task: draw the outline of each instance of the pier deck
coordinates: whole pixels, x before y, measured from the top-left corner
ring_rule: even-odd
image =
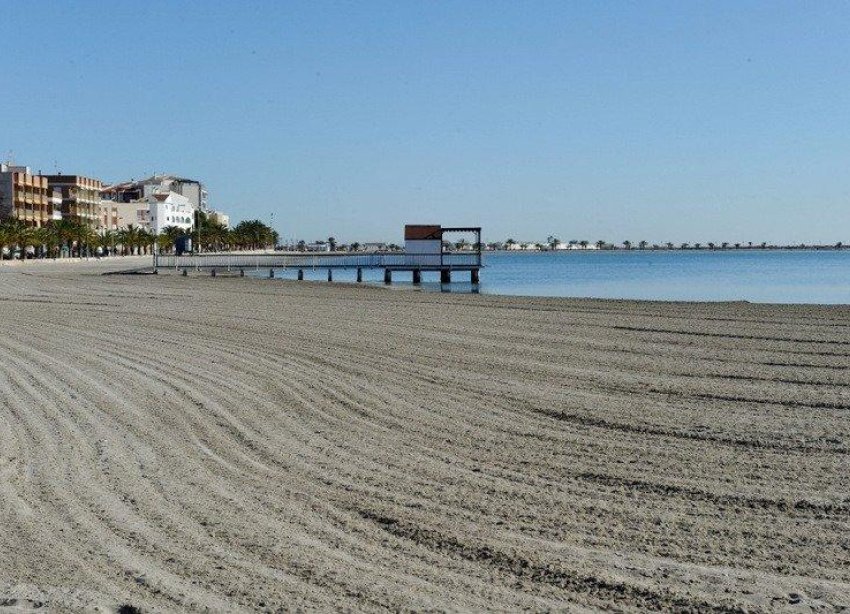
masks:
[[[419,254],[392,252],[381,252],[362,254],[312,253],[219,254],[154,255],[154,270],[173,270],[181,272],[205,270],[214,275],[216,271],[237,271],[269,269],[272,276],[274,269],[290,269],[299,271],[299,279],[303,278],[303,270],[328,269],[330,281],[334,269],[357,269],[359,282],[362,278],[362,269],[383,269],[385,282],[390,284],[393,272],[411,272],[415,283],[421,281],[421,272],[440,272],[442,282],[451,282],[451,273],[459,271],[470,272],[472,283],[478,283],[479,271],[483,267],[481,253],[477,252],[455,252]]]

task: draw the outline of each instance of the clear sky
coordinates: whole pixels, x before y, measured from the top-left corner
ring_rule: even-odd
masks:
[[[850,5],[845,2],[430,2],[156,2],[0,2],[0,48],[3,58],[0,91],[0,155],[12,149],[16,163],[119,181],[165,171],[205,181],[212,205],[240,218],[271,220],[284,238],[399,241],[404,222],[484,226],[486,239],[540,240],[552,233],[565,240],[846,242],[850,241]]]

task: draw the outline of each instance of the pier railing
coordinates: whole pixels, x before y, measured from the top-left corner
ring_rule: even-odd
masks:
[[[470,270],[482,267],[481,255],[475,252],[469,253],[415,254],[399,252],[375,252],[354,254],[312,253],[303,254],[283,253],[246,254],[234,253],[220,254],[212,253],[177,255],[154,254],[154,267],[158,269],[219,269],[234,270],[256,268],[294,268],[305,269],[328,268],[376,268],[410,270]]]

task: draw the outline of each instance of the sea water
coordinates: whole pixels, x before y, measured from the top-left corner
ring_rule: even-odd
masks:
[[[422,291],[476,292],[484,294],[561,297],[582,297],[690,301],[744,301],[774,303],[850,304],[850,250],[716,250],[660,251],[632,249],[611,251],[503,252],[484,253],[479,285],[471,286],[468,272],[454,272],[452,285],[440,285],[438,273],[423,273]],[[393,288],[412,288],[410,272],[393,272]],[[364,283],[382,283],[383,270],[364,270]],[[335,270],[334,281],[354,281],[355,271]],[[327,280],[326,270],[305,270],[305,279]],[[294,278],[296,272],[278,270],[276,277]]]

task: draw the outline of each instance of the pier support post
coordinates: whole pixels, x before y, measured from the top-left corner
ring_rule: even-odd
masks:
[[[303,269],[299,269],[297,275],[297,280],[299,281],[303,281],[304,277],[304,274]]]
[[[358,268],[357,270],[357,274],[356,279],[357,283],[361,283],[363,278],[362,273],[362,268]]]
[[[384,283],[388,285],[391,284],[392,280],[392,273],[390,269],[385,269],[384,274]]]
[[[216,270],[217,269],[213,268],[211,270],[211,277],[216,277]]]
[[[327,274],[327,278],[328,282],[332,282],[333,280],[332,269],[328,268]]]
[[[479,284],[479,269],[472,269],[471,272],[471,283],[474,284]]]
[[[269,270],[269,278],[272,279],[274,278],[274,271],[271,267]]]
[[[441,269],[440,274],[440,279],[441,283],[446,284],[451,283],[451,271],[448,269]]]
[[[412,280],[414,285],[420,285],[421,283],[421,270],[417,269],[414,269],[412,273]]]

